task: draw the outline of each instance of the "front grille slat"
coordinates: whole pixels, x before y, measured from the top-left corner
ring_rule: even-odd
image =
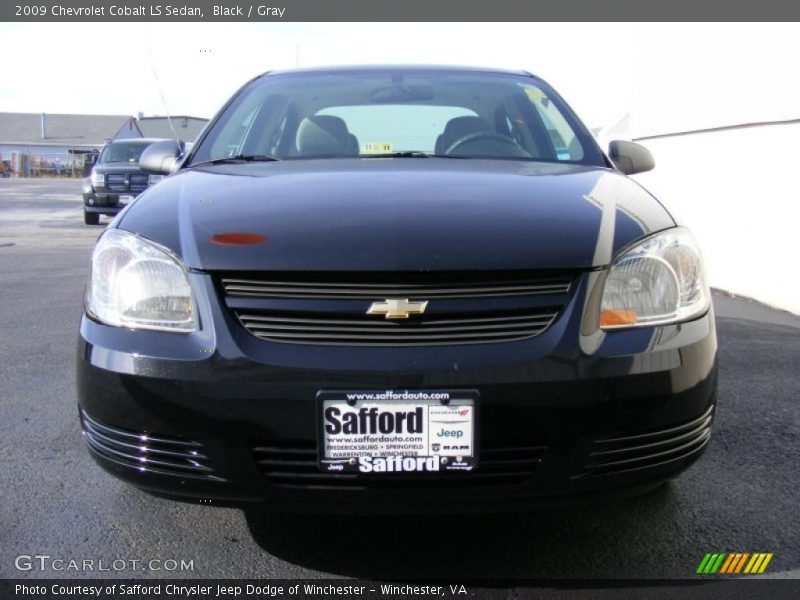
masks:
[[[82,410],[81,415],[84,439],[91,451],[118,465],[142,472],[148,472],[185,478],[223,481],[224,479],[216,475],[202,447],[198,442],[145,433],[138,433],[103,424],[91,418]]]
[[[106,174],[105,179],[105,184],[108,190],[114,192],[124,192],[128,191],[128,186],[125,174]]]
[[[109,191],[117,193],[131,193],[135,195],[144,191],[148,186],[148,175],[144,174],[112,174],[105,174],[105,186]]]
[[[475,316],[468,318],[458,315],[450,319],[439,317],[427,319],[412,319],[395,322],[366,315],[362,321],[350,318],[336,319],[311,319],[304,313],[297,317],[277,316],[270,314],[256,314],[252,311],[234,311],[237,317],[246,330],[260,339],[290,343],[372,345],[426,345],[512,341],[532,337],[545,331],[557,316],[556,310],[547,309],[534,313],[499,317],[493,313],[483,317]]]
[[[538,317],[527,317],[523,319],[505,323],[498,323],[492,322],[486,323],[482,320],[474,320],[464,325],[440,325],[430,321],[421,322],[417,327],[405,327],[400,324],[380,322],[375,323],[361,322],[354,325],[315,325],[313,330],[324,332],[345,332],[362,331],[369,332],[382,328],[387,334],[431,332],[460,332],[515,329],[521,327],[545,327],[555,315],[554,313],[546,313]],[[239,314],[240,319],[247,322],[248,329],[255,330],[266,330],[290,332],[308,330],[308,325],[304,323],[295,324],[282,321],[277,323],[273,323],[264,318],[258,319],[249,314]]]
[[[398,344],[418,342],[436,342],[447,343],[463,341],[487,339],[492,340],[500,339],[504,340],[523,339],[541,332],[544,328],[543,326],[527,328],[523,330],[506,330],[498,332],[467,332],[462,334],[450,333],[439,334],[424,332],[403,335],[402,339],[398,339],[398,334],[389,332],[360,332],[322,333],[317,331],[305,333],[290,333],[285,331],[250,329],[244,320],[245,327],[258,337],[269,340],[284,340],[309,341],[322,343],[326,341],[331,342],[350,340],[356,342]]]
[[[613,470],[619,467],[625,467],[645,462],[654,462],[660,464],[663,460],[676,455],[681,456],[687,450],[693,447],[698,447],[706,442],[710,436],[710,430],[704,429],[698,436],[680,445],[664,450],[630,458],[617,459],[603,462],[598,464],[589,464],[586,469],[593,470],[601,469],[606,470]]]
[[[386,297],[423,298],[452,298],[521,295],[542,294],[564,294],[569,291],[571,279],[532,282],[528,281],[483,283],[475,285],[431,284],[378,284],[360,283],[302,282],[264,281],[229,278],[223,278],[222,283],[225,294],[232,296],[331,299],[366,299]]]
[[[103,443],[110,444],[119,449],[126,449],[134,454],[150,456],[152,455],[166,457],[186,458],[187,454],[180,451],[163,449],[156,446],[140,444],[138,445],[115,439],[104,434],[97,430],[94,426],[87,422],[85,426],[87,431],[90,432],[92,437]],[[192,453],[187,456],[191,456],[193,460],[203,459],[208,458],[200,453]]]
[[[607,437],[599,439],[597,443],[605,445],[619,443],[628,444],[632,442],[642,443],[662,437],[670,437],[702,424],[707,424],[713,412],[713,405],[701,416],[687,423],[673,427],[650,432],[618,437]]]
[[[388,327],[403,327],[400,323],[387,320],[359,320],[343,318],[330,319],[274,316],[246,315],[250,320],[283,323],[295,323],[316,325],[339,324],[352,325],[356,326],[361,325],[371,327],[379,326]],[[457,318],[439,319],[435,318],[424,321],[420,325],[427,326],[462,324],[473,324],[477,322],[486,323],[518,322],[520,320],[545,320],[554,316],[554,312],[549,313],[545,312],[540,315],[532,316],[521,315],[498,317],[483,317],[479,319],[461,319]]]
[[[257,461],[260,466],[267,467],[286,467],[305,468],[310,466],[307,461],[300,460],[268,459],[261,459]]]
[[[282,455],[292,454],[309,455],[316,456],[316,449],[307,447],[290,447],[268,446],[258,446],[252,449],[257,454],[284,454]]]
[[[520,459],[511,459],[491,461],[487,464],[482,466],[483,468],[488,469],[520,468],[538,464],[539,460],[538,458],[530,458],[526,459],[522,458]]]
[[[426,489],[458,487],[473,487],[503,485],[522,485],[532,478],[547,450],[547,446],[499,447],[480,450],[478,470],[467,473],[414,473],[395,475],[362,475],[350,473],[329,473],[318,470],[316,442],[285,441],[252,447],[253,454],[266,480],[273,484],[285,487],[299,487],[321,489]]]
[[[136,194],[143,192],[148,186],[148,175],[140,174],[131,174],[129,177],[129,187],[130,191]]]
[[[451,274],[425,273],[336,273],[342,281],[333,281],[331,273],[307,273],[298,275],[298,281],[290,281],[287,274],[277,274],[271,281],[264,272],[247,277],[241,273],[218,274],[218,285],[231,311],[246,331],[261,340],[291,344],[339,346],[426,346],[515,342],[540,335],[554,323],[567,300],[575,274],[551,273],[541,276],[489,273]],[[407,319],[387,319],[381,314],[369,314],[370,304],[389,299],[429,303],[423,314],[411,314]]]
[[[188,461],[175,461],[152,457],[143,453],[129,452],[116,446],[106,440],[102,440],[94,436],[88,435],[87,437],[88,443],[97,449],[113,454],[116,457],[131,461],[131,462],[140,466],[146,466],[151,464],[161,468],[168,468],[178,470],[184,470],[192,472],[211,472],[210,468],[197,462],[193,465]]]
[[[685,433],[670,438],[649,443],[632,446],[602,450],[593,451],[590,456],[605,457],[622,456],[630,454],[636,454],[640,453],[647,454],[652,451],[656,452],[661,447],[673,446],[677,443],[698,438],[708,427],[711,421],[709,416],[696,428]]]
[[[713,404],[702,416],[685,423],[667,428],[628,435],[602,438],[595,441],[594,450],[589,453],[589,459],[583,469],[575,478],[621,474],[658,467],[684,459],[702,450],[710,439],[714,408]]]

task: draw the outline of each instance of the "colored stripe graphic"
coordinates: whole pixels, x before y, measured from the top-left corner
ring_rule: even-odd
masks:
[[[726,553],[720,553],[717,559],[711,567],[710,572],[711,574],[715,574],[718,570],[722,563],[726,555]]]
[[[706,553],[696,571],[696,573],[700,574],[705,572],[705,568],[710,559],[711,555],[712,554]]]
[[[758,572],[759,573],[764,573],[765,570],[767,566],[771,560],[773,556],[773,553],[767,553],[764,560],[761,564],[761,566]]]
[[[737,574],[741,573],[750,574],[763,574],[774,555],[773,553],[750,553],[732,552],[730,553],[706,553],[701,562],[697,568],[696,573],[701,574]]]
[[[705,569],[703,569],[703,573],[711,573],[711,567],[713,567],[715,562],[717,562],[717,558],[720,554],[713,554],[712,553],[711,558],[708,559],[708,562]]]
[[[734,572],[738,574],[739,573],[740,573],[746,561],[750,555],[749,553],[743,553],[741,556]]]
[[[764,556],[760,553],[754,553],[750,561],[745,568],[744,573],[751,573],[755,572],[760,565],[760,561],[761,562]]]
[[[715,574],[721,565],[727,553],[715,553],[713,554],[706,554],[703,560],[697,570],[697,573],[710,574]]]
[[[731,565],[735,563],[735,559],[738,555],[734,553],[730,553],[725,561],[722,566],[719,572],[722,574],[730,572]]]

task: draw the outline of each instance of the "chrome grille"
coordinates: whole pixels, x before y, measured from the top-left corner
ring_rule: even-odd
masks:
[[[124,192],[128,191],[128,185],[125,174],[105,174],[105,184],[108,190],[114,192]]]
[[[105,184],[107,189],[112,192],[119,193],[130,193],[135,195],[144,191],[148,186],[148,174],[137,174],[105,174]]]
[[[102,424],[90,418],[85,412],[81,411],[81,418],[84,440],[91,451],[119,465],[140,471],[189,478],[222,481],[208,464],[208,458],[203,454],[204,450],[198,442],[147,433],[139,433]]]
[[[391,297],[434,299],[496,297],[520,295],[561,294],[567,293],[571,283],[571,278],[557,278],[538,280],[527,280],[495,281],[475,283],[467,282],[397,284],[346,282],[348,283],[318,282],[296,282],[233,278],[222,278],[222,285],[226,296],[278,298],[334,299],[377,299]]]
[[[623,473],[659,466],[685,458],[703,449],[709,441],[713,416],[713,404],[703,415],[689,422],[669,428],[626,436],[603,438],[596,441],[588,463],[578,477],[582,477]]]
[[[244,274],[220,274],[218,282],[226,303],[243,327],[257,338],[274,342],[321,345],[404,346],[470,344],[518,341],[539,335],[551,325],[568,299],[575,274],[563,274],[540,276],[489,273],[447,274],[436,273],[336,274],[340,281],[333,281],[330,273],[309,273],[296,280],[289,274],[269,276],[262,273],[249,277]],[[406,319],[389,319],[367,313],[371,304],[388,298],[428,302],[426,313],[412,315]]]
[[[412,473],[391,476],[330,473],[319,471],[317,464],[317,448],[314,442],[272,441],[252,448],[255,458],[265,478],[273,484],[285,487],[307,487],[323,489],[347,488],[352,489],[389,489],[440,488],[521,485],[527,482],[535,473],[546,451],[546,446],[525,446],[491,447],[480,450],[478,470],[467,473]]]
[[[129,190],[134,194],[138,194],[144,191],[148,186],[148,174],[131,174],[129,177]]]
[[[236,313],[240,321],[248,331],[260,339],[282,342],[325,344],[370,345],[427,345],[513,341],[538,335],[548,327],[557,314],[554,309],[509,316],[476,316],[469,318],[416,318],[412,320],[394,321],[374,319],[318,318],[240,312]]]

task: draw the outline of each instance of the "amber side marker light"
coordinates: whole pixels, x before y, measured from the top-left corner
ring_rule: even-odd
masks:
[[[634,325],[637,321],[637,316],[636,311],[625,309],[606,309],[601,312],[600,317],[600,326],[605,327],[627,325]]]
[[[249,245],[262,243],[267,240],[266,236],[260,234],[243,232],[231,232],[227,233],[215,234],[210,238],[210,242],[221,245]]]

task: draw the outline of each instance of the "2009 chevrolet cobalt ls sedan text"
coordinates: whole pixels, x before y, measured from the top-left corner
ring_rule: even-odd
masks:
[[[154,144],[140,158],[145,171],[172,175],[140,196],[105,230],[94,251],[78,348],[78,386],[81,423],[90,454],[111,474],[156,493],[187,498],[265,502],[274,508],[304,511],[418,512],[513,509],[588,495],[607,496],[642,491],[676,475],[696,459],[708,443],[716,396],[716,337],[709,292],[696,242],[662,205],[626,175],[653,167],[648,151],[630,142],[613,142],[607,157],[567,105],[545,82],[529,74],[443,67],[357,67],[268,73],[247,83],[218,114],[185,157],[171,141]]]

